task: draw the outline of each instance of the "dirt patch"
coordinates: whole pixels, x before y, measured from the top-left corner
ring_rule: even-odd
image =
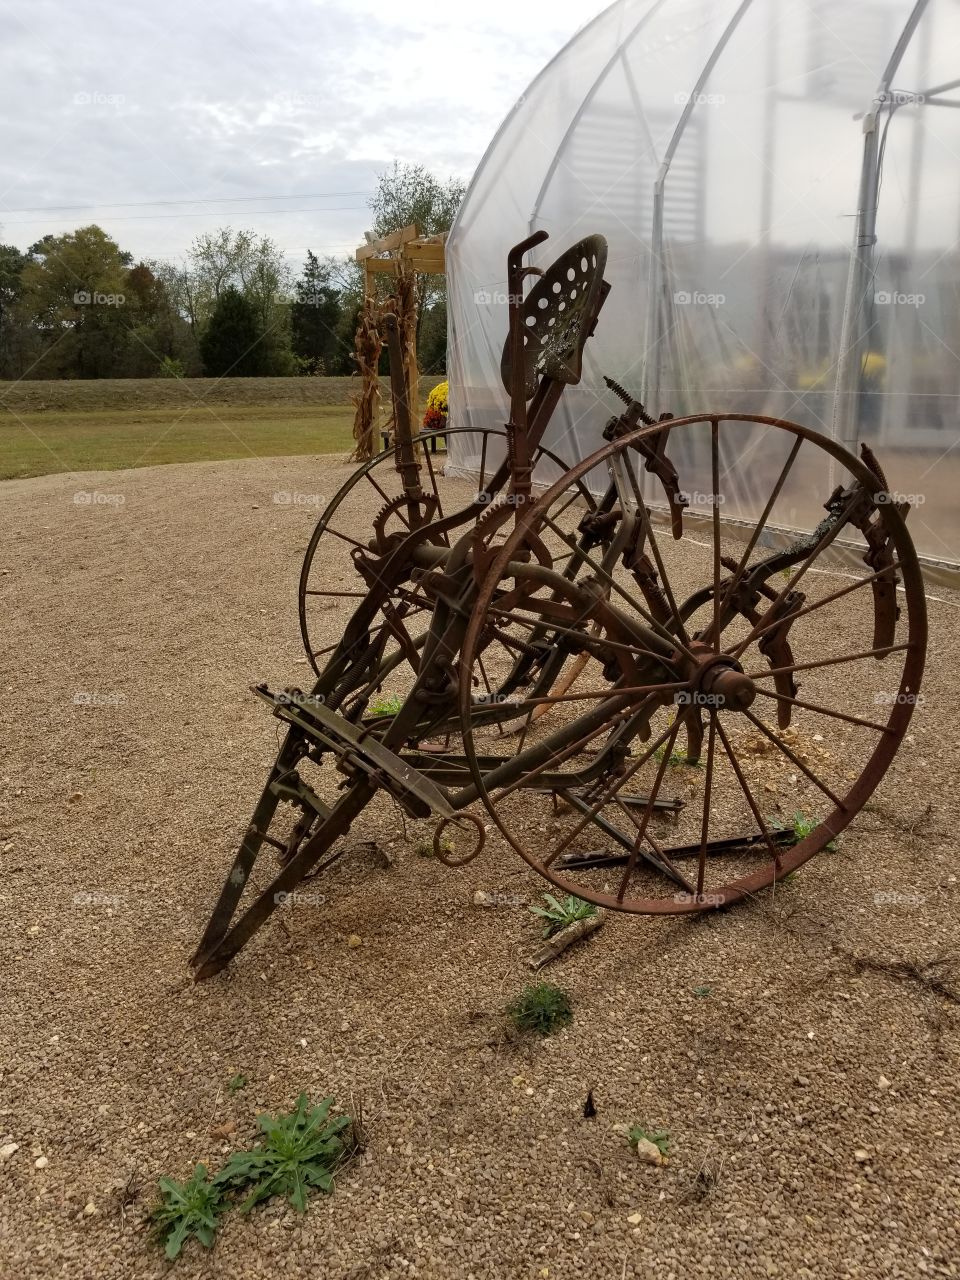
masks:
[[[960,1102],[955,965],[960,892],[956,874],[958,617],[955,597],[933,602],[924,706],[889,774],[836,853],[820,855],[776,896],[697,920],[611,917],[598,935],[544,972],[572,995],[574,1023],[554,1038],[532,1043],[506,1037],[500,1011],[530,977],[525,962],[540,932],[526,907],[545,885],[495,844],[459,873],[414,853],[431,828],[401,819],[388,799],[371,806],[349,837],[390,848],[392,864],[346,859],[324,892],[275,916],[227,974],[194,988],[185,968],[277,747],[276,727],[246,686],[308,682],[296,622],[296,582],[316,507],[273,501],[276,493],[331,495],[350,469],[330,456],[215,463],[7,482],[0,490],[4,766],[0,770],[0,962],[6,983],[0,1017],[0,1148],[18,1145],[0,1164],[0,1270],[25,1279],[163,1277],[169,1268],[145,1240],[141,1221],[161,1173],[185,1178],[199,1158],[216,1165],[253,1138],[257,1111],[289,1108],[301,1089],[362,1106],[369,1147],[329,1199],[316,1199],[303,1219],[280,1205],[227,1221],[212,1258],[190,1247],[176,1267],[182,1277],[475,1277],[664,1276],[905,1277],[956,1274],[960,1228]],[[635,1123],[670,1131],[671,1159],[660,1168],[638,1162],[616,1126]],[[79,478],[87,492],[123,492],[123,504],[74,503]],[[478,889],[500,894],[496,909],[471,905]],[[239,1072],[250,1082],[233,1095],[226,1085]],[[598,1115],[583,1118],[589,1089]]]

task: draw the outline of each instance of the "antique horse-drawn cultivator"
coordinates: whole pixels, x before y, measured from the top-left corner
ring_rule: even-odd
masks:
[[[469,430],[480,460],[478,484],[444,478],[445,513],[431,454],[412,433],[397,326],[388,320],[396,429],[393,447],[360,467],[328,505],[310,542],[300,582],[301,630],[316,678],[311,690],[256,691],[286,728],[283,743],[192,963],[199,979],[219,971],[305,878],[326,871],[345,851],[344,835],[378,792],[386,792],[408,816],[435,820],[434,851],[448,865],[470,862],[491,832],[557,888],[603,906],[635,913],[687,913],[722,907],[776,883],[834,841],[877,787],[908,727],[923,669],[926,633],[922,580],[904,517],[869,449],[859,458],[804,426],[764,417],[718,413],[655,420],[615,382],[607,385],[624,403],[594,454],[570,467],[541,443],[566,386],[580,381],[582,353],[605,299],[605,241],[594,235],[567,250],[524,296],[524,252],[547,237],[540,231],[508,254],[509,330],[501,367],[512,413],[505,430]],[[826,452],[836,485],[812,534],[792,540],[782,534]],[[736,524],[719,516],[742,465],[766,477],[762,509]],[[348,547],[352,580],[331,580],[332,545]],[[560,476],[547,489],[532,486],[537,466]],[[354,609],[343,626],[331,603]],[[253,875],[261,854],[269,868]]]

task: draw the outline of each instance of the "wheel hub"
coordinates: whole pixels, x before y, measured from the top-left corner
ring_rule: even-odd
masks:
[[[690,666],[691,688],[688,695],[693,704],[719,710],[743,711],[751,706],[756,697],[756,687],[737,660],[725,654],[718,654],[701,643],[695,642],[691,647],[694,659]]]

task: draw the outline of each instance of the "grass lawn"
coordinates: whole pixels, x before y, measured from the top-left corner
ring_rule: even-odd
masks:
[[[207,405],[193,404],[160,408],[118,407],[92,410],[42,411],[0,409],[0,480],[74,471],[109,470],[183,462],[338,452],[352,448],[353,406],[310,404],[239,405],[218,403]]]

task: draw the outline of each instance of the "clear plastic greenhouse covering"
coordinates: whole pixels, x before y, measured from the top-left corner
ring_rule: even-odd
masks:
[[[650,413],[750,412],[795,420],[853,447],[867,441],[887,471],[890,489],[914,499],[909,524],[921,555],[952,566],[960,559],[958,408],[960,401],[960,17],[958,0],[842,0],[618,0],[580,31],[517,101],[478,168],[448,242],[450,425],[501,428],[509,409],[498,366],[507,326],[506,257],[507,248],[539,228],[551,234],[531,259],[542,268],[583,235],[602,233],[610,245],[605,277],[613,287],[586,352],[582,382],[567,389],[544,442],[569,464],[598,448],[606,419],[622,408],[602,384],[605,373],[642,397]],[[781,463],[774,433],[757,426],[739,456],[725,458],[726,518],[757,517]],[[819,520],[835,479],[824,454],[793,472],[783,524],[807,530]],[[451,436],[449,469],[471,474],[478,466],[480,435]],[[687,489],[705,474],[706,459],[687,459]]]

